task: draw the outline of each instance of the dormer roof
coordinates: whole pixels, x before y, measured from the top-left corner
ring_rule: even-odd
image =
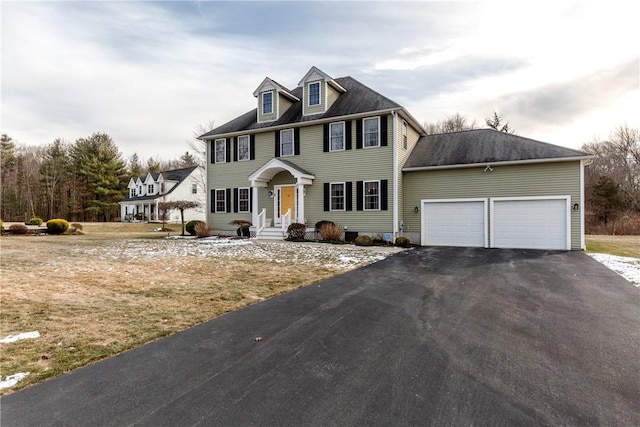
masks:
[[[313,65],[311,68],[305,75],[298,84],[298,87],[304,87],[304,84],[309,81],[325,81],[335,89],[343,94],[347,90],[343,87],[330,76],[318,68]]]
[[[289,89],[280,84],[268,77],[266,77],[263,81],[253,93],[254,98],[255,97],[259,96],[260,93],[273,90],[277,92],[294,101],[299,101],[300,99],[293,94]]]

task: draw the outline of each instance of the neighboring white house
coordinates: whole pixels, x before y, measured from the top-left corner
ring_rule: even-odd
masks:
[[[184,210],[184,220],[188,222],[192,220],[206,220],[205,208],[206,200],[206,193],[204,187],[204,171],[196,166],[191,167],[154,173],[150,173],[145,176],[130,179],[128,186],[129,195],[120,202],[122,221],[162,221],[163,212],[159,208],[159,203],[182,200],[195,201],[201,204],[198,208]],[[168,222],[181,222],[180,210],[173,209],[168,211],[164,219]]]

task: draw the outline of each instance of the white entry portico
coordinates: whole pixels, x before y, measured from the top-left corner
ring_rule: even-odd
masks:
[[[277,225],[281,226],[283,230],[292,222],[305,223],[305,197],[306,193],[305,186],[312,185],[315,176],[297,166],[291,162],[274,157],[249,176],[249,180],[252,193],[252,222],[255,228],[256,237],[260,237],[262,230],[271,224],[266,224],[267,212],[271,212],[271,206],[259,206],[258,192],[260,188],[267,188],[271,180],[279,173],[285,171],[291,174],[295,179],[295,184],[290,186],[279,186],[275,188],[273,209]],[[291,205],[279,216],[280,210],[285,196],[292,197]]]

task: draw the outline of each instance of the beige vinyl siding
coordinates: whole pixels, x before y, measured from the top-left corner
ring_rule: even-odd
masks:
[[[323,152],[323,125],[304,126],[300,130],[300,154],[281,158],[316,176],[312,185],[306,186],[305,207],[305,216],[308,227],[313,227],[319,220],[330,220],[347,227],[351,231],[370,233],[392,232],[393,228],[392,210],[393,170],[392,138],[393,124],[389,115],[387,132],[388,146],[363,149],[356,149],[356,121],[352,121],[352,149],[338,152]],[[249,187],[248,177],[275,156],[275,131],[269,131],[255,135],[255,160],[217,164],[208,164],[207,189]],[[356,211],[356,181],[377,180],[388,179],[388,209],[384,211]],[[346,182],[352,182],[352,192],[353,210],[344,212],[324,211],[324,182]],[[287,172],[281,172],[272,179],[267,188],[258,188],[259,212],[265,207],[268,218],[273,218],[273,199],[268,197],[268,191],[273,189],[275,185],[288,184],[296,182]],[[237,227],[227,223],[235,219],[243,219],[251,221],[251,213],[210,214],[210,201],[208,201],[207,212],[209,223],[215,231],[234,232]],[[211,149],[210,142],[207,150]]]
[[[327,102],[326,111],[330,108],[340,95],[340,92],[339,92],[330,85],[326,85],[327,87]]]
[[[280,94],[278,94],[278,99],[279,107],[278,111],[280,117],[281,116],[294,104],[291,100],[284,96]]]
[[[399,114],[397,118],[396,128],[397,142],[396,140],[397,152],[397,158],[398,166],[397,170],[398,190],[398,204],[400,207],[398,213],[398,221],[404,222],[404,211],[402,208],[404,205],[404,187],[402,167],[403,167],[420,136],[419,132],[407,121],[407,149],[404,149],[403,142],[402,125],[403,117]]]
[[[404,232],[420,233],[420,225],[421,213],[415,213],[415,207],[420,205],[421,199],[453,199],[457,198],[514,197],[561,195],[570,195],[572,204],[577,203],[582,206],[580,186],[580,161],[568,162],[501,166],[497,164],[492,165],[493,171],[484,172],[484,166],[480,167],[425,171],[404,172],[404,190],[405,194],[403,207],[405,226]],[[571,249],[581,249],[581,231],[580,210],[571,210]]]
[[[315,114],[322,113],[326,111],[326,97],[327,83],[322,80],[317,81],[308,81],[304,83],[304,87],[303,92],[304,97],[302,101],[303,103],[303,115],[310,115]],[[314,83],[319,83],[320,103],[317,105],[309,106],[309,85]]]

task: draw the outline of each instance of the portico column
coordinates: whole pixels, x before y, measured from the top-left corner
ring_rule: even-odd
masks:
[[[297,222],[305,224],[305,213],[304,208],[305,204],[304,185],[302,184],[296,184],[298,205],[297,208]]]
[[[252,225],[255,227],[259,226],[258,225],[258,214],[259,216],[258,208],[259,210],[258,203],[258,187],[254,185],[251,186],[252,196],[251,201],[252,207],[251,205],[252,219]]]

